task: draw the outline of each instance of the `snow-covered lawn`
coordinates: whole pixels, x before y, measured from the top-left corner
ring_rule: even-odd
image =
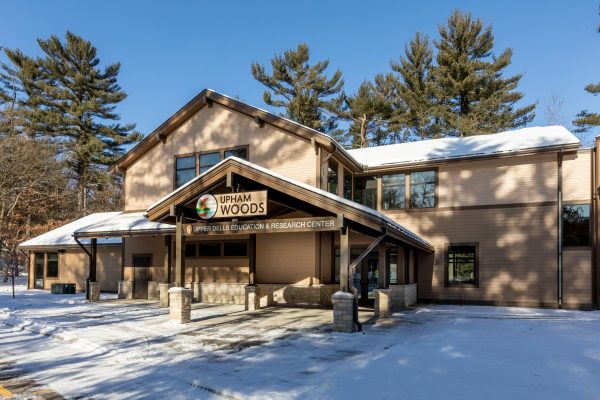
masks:
[[[303,398],[428,399],[433,398],[456,399],[600,399],[600,312],[585,312],[511,308],[441,306],[423,306],[368,326],[359,334],[332,333],[330,327],[331,311],[316,310],[270,309],[256,313],[245,312],[238,306],[195,306],[192,315],[193,323],[182,327],[169,323],[167,311],[151,303],[110,300],[94,304],[86,303],[81,295],[54,295],[40,291],[27,291],[19,284],[16,299],[10,298],[10,286],[0,284],[0,363],[12,363],[29,377],[67,397],[92,398],[280,398],[284,399]]]

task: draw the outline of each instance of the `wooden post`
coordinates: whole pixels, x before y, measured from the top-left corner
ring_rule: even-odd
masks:
[[[95,282],[96,280],[96,276],[97,254],[97,238],[92,238],[91,241],[90,267],[89,276],[89,281],[91,282]]]
[[[340,290],[344,292],[351,292],[350,279],[351,278],[350,273],[350,258],[349,229],[347,226],[343,226],[340,230]]]
[[[410,263],[410,249],[408,246],[404,246],[404,260],[403,267],[404,277],[403,284],[405,285],[410,283],[409,273]]]
[[[379,273],[378,284],[378,288],[383,289],[387,289],[389,286],[389,278],[388,267],[386,257],[386,248],[383,242],[378,245],[378,269]]]
[[[185,238],[183,230],[184,218],[179,214],[176,218],[176,235],[175,258],[175,286],[179,287],[183,287],[185,278]]]
[[[249,285],[254,286],[256,283],[256,234],[249,234],[248,252],[249,272]]]
[[[165,240],[164,259],[163,264],[166,271],[164,283],[171,283],[172,255],[172,235],[166,235]]]

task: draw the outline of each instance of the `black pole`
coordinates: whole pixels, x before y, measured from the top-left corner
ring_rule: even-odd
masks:
[[[96,282],[96,272],[97,250],[97,239],[92,237],[91,242],[91,248],[90,263],[90,267],[89,278],[90,282]]]

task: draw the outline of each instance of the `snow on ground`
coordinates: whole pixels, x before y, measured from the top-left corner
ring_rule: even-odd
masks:
[[[183,327],[169,323],[167,311],[150,302],[129,302],[107,299],[99,303],[86,303],[82,295],[54,295],[40,291],[27,291],[19,284],[16,299],[10,298],[10,286],[0,285],[0,362],[13,363],[30,377],[69,398],[282,398],[345,398],[392,399],[397,398],[430,399],[438,396],[447,399],[504,399],[509,398],[600,399],[600,312],[586,312],[513,308],[438,306],[423,306],[365,327],[364,333],[346,334],[330,332],[331,310],[268,309],[255,313],[245,312],[238,306],[218,306],[196,305],[192,313],[193,323]]]

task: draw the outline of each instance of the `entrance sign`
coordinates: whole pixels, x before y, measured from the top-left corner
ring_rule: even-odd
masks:
[[[267,215],[267,190],[262,191],[244,192],[220,194],[204,194],[200,196],[196,204],[196,210],[199,217],[205,220],[209,220],[213,218],[229,218]]]
[[[248,234],[267,233],[315,232],[322,231],[333,231],[341,228],[340,221],[335,217],[313,217],[311,218],[277,219],[272,219],[252,221],[236,221],[218,222],[187,224],[184,227],[185,236],[206,235]]]

